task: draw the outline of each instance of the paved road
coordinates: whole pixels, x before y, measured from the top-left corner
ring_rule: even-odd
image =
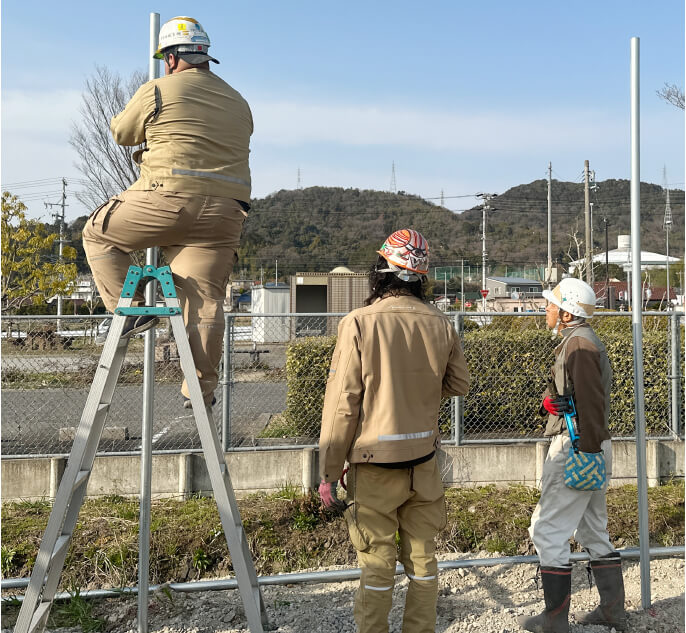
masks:
[[[88,393],[87,387],[66,389],[2,390],[1,430],[2,450],[5,455],[64,453],[69,451],[70,442],[59,442],[59,428],[78,426]],[[182,397],[176,384],[156,383],[155,388],[153,443],[155,450],[187,449],[200,447],[192,412],[182,407]],[[287,385],[283,382],[238,382],[233,385],[231,415],[232,439],[236,440],[254,432],[257,418],[266,421],[269,414],[278,413],[285,409]],[[118,385],[106,427],[128,427],[128,440],[102,440],[99,449],[105,451],[137,450],[140,445],[142,412],[143,406],[142,385]],[[214,414],[218,429],[221,430],[221,388],[216,391],[218,400],[214,408]]]

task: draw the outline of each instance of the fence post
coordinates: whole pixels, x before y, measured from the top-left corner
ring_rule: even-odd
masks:
[[[671,359],[671,370],[670,374],[671,390],[671,431],[675,436],[679,436],[680,432],[680,421],[681,403],[680,392],[681,368],[680,357],[681,353],[679,321],[681,314],[675,311],[670,317],[671,337],[670,353]]]
[[[222,396],[222,448],[224,452],[230,451],[231,443],[231,398],[232,376],[231,355],[233,350],[234,318],[234,314],[225,314],[225,320],[223,354]]]
[[[454,412],[453,439],[456,446],[462,446],[464,414],[464,398],[462,395],[457,397],[453,398],[454,406]],[[459,312],[455,317],[455,328],[462,343],[464,345],[464,312]]]

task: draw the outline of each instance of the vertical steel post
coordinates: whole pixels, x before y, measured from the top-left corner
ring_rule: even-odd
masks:
[[[671,430],[675,437],[679,436],[681,429],[680,411],[681,407],[680,392],[680,380],[681,382],[680,369],[681,366],[680,359],[681,352],[679,323],[681,314],[675,310],[669,317],[670,322],[671,336],[670,354],[671,358]]]
[[[138,592],[138,633],[148,633],[148,613],[150,534],[152,461],[152,441],[154,409],[154,365],[155,327],[145,332],[144,350],[143,403],[141,454],[141,484],[139,518]],[[158,13],[150,13],[149,79],[154,79],[159,76],[158,62],[152,56],[157,51],[160,17]],[[146,305],[155,306],[157,285],[155,280],[150,280],[145,287]],[[157,267],[157,248],[147,248],[146,253],[146,266]]]
[[[462,445],[464,416],[464,396],[459,396],[453,399],[455,403],[454,410],[455,426],[453,439],[456,446]],[[464,308],[455,316],[455,328],[463,344],[464,342]]]
[[[634,36],[631,40],[630,54],[631,132],[631,237],[632,263],[632,315],[635,416],[637,471],[640,560],[641,598],[643,610],[651,606],[650,575],[649,534],[647,492],[646,443],[644,381],[642,306],[640,213],[640,39]]]
[[[231,449],[231,387],[232,377],[231,356],[233,349],[233,324],[234,318],[232,314],[226,314],[225,319],[224,340],[222,390],[222,446],[224,453]]]

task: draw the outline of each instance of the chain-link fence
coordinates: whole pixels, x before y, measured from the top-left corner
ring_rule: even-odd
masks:
[[[324,392],[340,314],[254,315],[226,314],[225,349],[213,415],[225,449],[256,446],[269,447],[317,444]],[[2,327],[2,452],[4,456],[68,454],[102,349],[98,342],[106,330],[106,317],[4,317]],[[439,422],[444,441],[459,443],[539,440],[546,420],[539,415],[540,397],[547,381],[556,343],[545,326],[543,314],[458,313],[449,315],[462,337],[473,383],[467,397],[447,399],[442,403]],[[683,317],[678,314],[658,313],[644,318],[644,357],[646,425],[648,437],[673,437],[683,435],[684,408],[680,389],[683,373]],[[200,444],[191,410],[184,409],[179,387],[182,379],[176,347],[164,323],[156,330],[153,451],[199,450]],[[143,339],[132,339],[99,448],[101,453],[140,451],[143,402]],[[592,325],[606,346],[614,372],[610,429],[614,436],[632,437],[634,433],[633,366],[631,314],[596,315]]]

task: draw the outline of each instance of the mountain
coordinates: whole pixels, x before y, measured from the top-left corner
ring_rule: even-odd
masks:
[[[277,259],[280,274],[311,271],[327,271],[339,265],[346,265],[356,271],[367,270],[385,237],[398,228],[416,228],[429,240],[432,267],[459,263],[463,258],[477,265],[481,260],[481,229],[482,211],[480,206],[456,213],[409,194],[338,188],[313,187],[300,190],[283,190],[255,201],[245,225],[239,255],[239,266],[251,277],[259,276],[260,266],[273,273]],[[489,265],[539,265],[547,262],[547,180],[539,180],[511,189],[491,200],[487,220],[486,242]],[[578,256],[572,247],[574,233],[582,243],[585,236],[583,183],[552,181],[552,255],[554,261],[565,263]],[[630,233],[630,182],[625,180],[601,181],[592,193],[595,251],[605,251],[603,218],[607,218],[610,250],[617,247],[617,235]],[[665,252],[665,233],[662,227],[665,205],[664,190],[657,185],[642,183],[641,188],[642,250]],[[683,256],[684,232],[684,191],[669,190],[675,229],[670,234],[671,255]]]

